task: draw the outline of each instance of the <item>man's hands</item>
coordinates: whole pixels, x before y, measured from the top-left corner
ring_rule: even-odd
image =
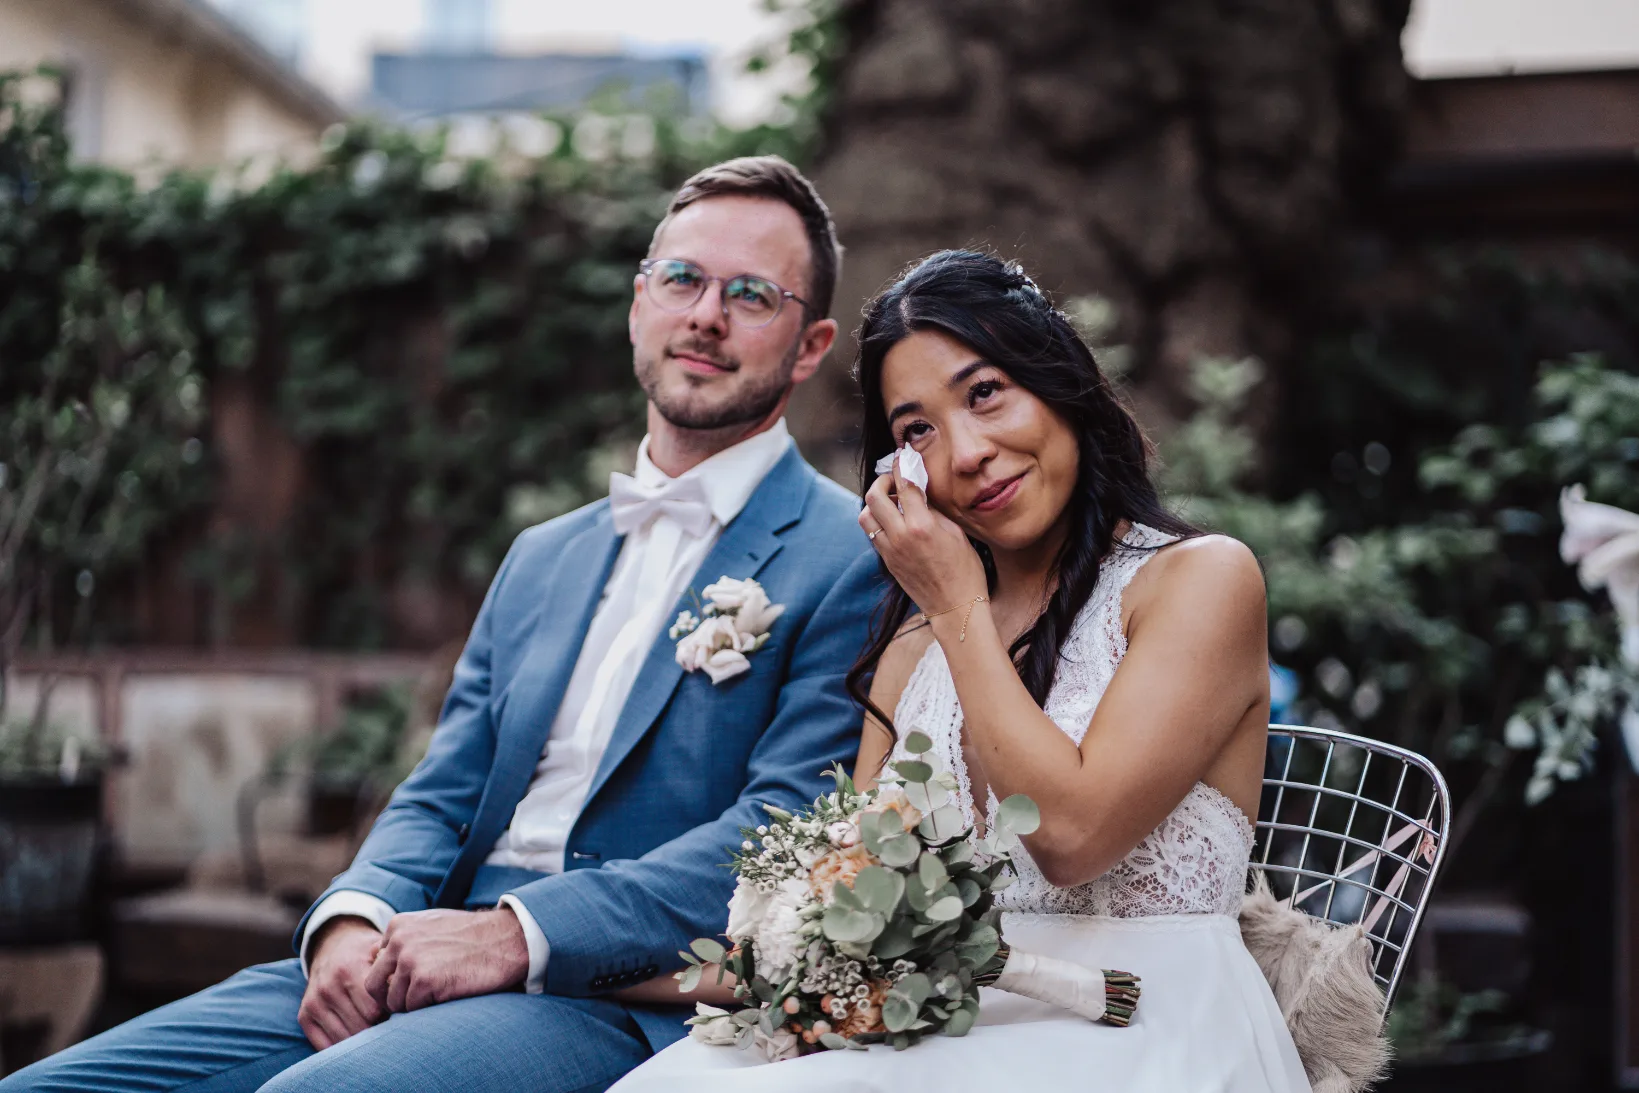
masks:
[[[505,990],[523,982],[528,972],[528,951],[522,927],[509,908],[472,912],[442,909],[399,914],[390,919],[384,934],[363,918],[342,915],[324,924],[313,942],[309,978],[298,1013],[298,1023],[316,1049],[323,1050],[385,1019],[392,1012],[405,1012],[441,1002]]]
[[[397,914],[390,921],[363,987],[369,995],[393,1012],[407,1012],[445,1001],[506,990],[525,981],[529,966],[528,949],[522,927],[510,909],[504,908],[474,912],[440,909]]]
[[[373,924],[361,918],[342,915],[325,923],[313,941],[308,981],[298,1013],[298,1023],[315,1049],[322,1050],[364,1030],[387,1016],[386,1006],[366,989],[365,982],[383,937]]]

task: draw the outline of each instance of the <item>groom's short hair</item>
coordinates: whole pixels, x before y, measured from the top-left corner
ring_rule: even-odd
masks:
[[[800,216],[810,248],[809,321],[829,316],[839,271],[842,251],[829,210],[810,181],[796,167],[778,155],[765,155],[733,159],[701,170],[686,181],[676,193],[653,236],[649,253],[651,257],[665,227],[678,212],[703,199],[719,196],[767,197],[785,203]]]

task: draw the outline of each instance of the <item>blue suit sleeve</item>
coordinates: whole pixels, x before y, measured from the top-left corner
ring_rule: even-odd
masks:
[[[844,688],[845,675],[864,646],[870,618],[881,588],[879,562],[873,552],[860,556],[814,610],[796,643],[773,718],[750,755],[745,786],[733,805],[718,817],[636,858],[545,877],[513,890],[545,932],[550,948],[544,989],[551,994],[586,996],[620,985],[609,974],[618,967],[654,974],[682,965],[675,953],[697,937],[719,935],[728,921],[726,907],[734,883],[725,848],[740,845],[743,829],[766,821],[765,802],[791,811],[805,806],[834,786],[822,773],[837,761],[850,769],[857,754],[863,716]]]
[[[430,909],[439,886],[461,848],[464,831],[473,821],[494,759],[495,739],[491,700],[492,626],[498,592],[519,548],[516,542],[492,581],[459,661],[426,756],[394,793],[347,870],[335,878],[298,924],[296,935],[298,949],[309,916],[331,893],[351,889],[377,896],[399,912]]]

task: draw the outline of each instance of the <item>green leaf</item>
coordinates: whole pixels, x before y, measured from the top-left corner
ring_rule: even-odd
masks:
[[[903,977],[892,990],[910,999],[919,1008],[932,994],[932,985],[927,975],[920,972],[915,972]]]
[[[1031,798],[1022,794],[1013,794],[1000,802],[995,825],[1015,835],[1029,835],[1039,828],[1041,820],[1039,808]]]
[[[915,939],[912,935],[913,920],[903,916],[898,916],[888,921],[872,945],[872,955],[881,960],[893,960],[905,955],[915,946]]]
[[[975,924],[965,938],[955,944],[955,953],[965,966],[974,969],[980,968],[996,954],[999,948],[1000,937],[998,931],[988,923],[981,922]]]
[[[955,882],[964,908],[972,907],[976,903],[983,893],[981,886],[969,877],[958,878]]]
[[[881,841],[877,854],[883,864],[897,869],[908,867],[916,862],[921,853],[921,844],[914,838],[904,833]]]
[[[855,911],[865,911],[869,909],[855,890],[838,880],[830,889],[832,905]]]
[[[883,1003],[882,1010],[883,1024],[890,1033],[904,1032],[916,1019],[918,1006],[896,990],[889,992]]]
[[[903,743],[904,751],[914,755],[919,755],[931,751],[933,744],[931,738],[919,731],[912,731],[906,737]]]
[[[898,905],[905,890],[905,881],[902,875],[890,869],[872,865],[861,870],[854,880],[853,894],[859,898],[863,909],[885,915],[891,914]]]
[[[887,832],[883,831],[884,814],[875,812],[865,812],[858,817],[862,843],[870,853],[880,856],[880,845]],[[897,819],[892,827],[898,827]]]
[[[881,918],[866,912],[833,905],[826,910],[821,923],[824,936],[835,942],[863,942],[879,933],[882,926]]]
[[[972,1028],[976,1019],[975,1015],[964,1009],[958,1009],[946,1022],[942,1030],[944,1035],[956,1037],[965,1036]]]
[[[941,923],[953,921],[961,916],[964,908],[960,896],[946,896],[932,903],[925,913],[930,920]]]
[[[964,826],[960,811],[955,806],[945,805],[935,810],[921,820],[918,829],[921,835],[930,842],[940,842],[954,838],[963,832]]]
[[[703,973],[702,965],[695,964],[679,972],[676,977],[680,981],[679,992],[687,992],[693,990],[699,983]]]
[[[966,839],[952,844],[940,852],[947,866],[954,866],[964,864],[972,861],[974,854],[974,847]]]
[[[692,941],[690,947],[694,954],[707,963],[721,964],[726,955],[726,949],[721,943],[709,938],[700,938]]]
[[[903,760],[892,764],[894,771],[908,782],[915,783],[925,783],[933,777],[933,768],[927,763],[916,760]]]
[[[819,1043],[831,1050],[846,1050],[853,1045],[845,1038],[834,1032],[826,1032],[819,1037]]]
[[[934,853],[922,853],[917,864],[917,875],[923,886],[930,892],[936,891],[945,884],[948,875],[943,861]]]

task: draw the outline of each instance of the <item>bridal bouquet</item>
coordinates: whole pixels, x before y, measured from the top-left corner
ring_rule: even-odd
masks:
[[[684,991],[694,988],[710,964],[735,976],[744,1007],[733,1011],[698,1003],[690,1035],[709,1044],[755,1046],[772,1062],[823,1049],[860,1049],[872,1042],[907,1048],[929,1033],[963,1036],[979,1016],[979,987],[988,985],[1062,1006],[1089,1018],[1126,1026],[1139,996],[1139,979],[1122,972],[1097,973],[1072,963],[1011,950],[1001,935],[992,895],[1012,880],[1009,853],[1040,824],[1037,806],[1022,794],[1002,801],[990,832],[974,841],[949,797],[955,780],[924,761],[932,742],[922,733],[911,733],[905,749],[918,758],[897,762],[875,790],[859,793],[840,766],[832,773],[838,787],[799,816],[765,805],[771,823],[748,830],[732,865],[738,875],[726,933],[732,949],[712,939],[697,939],[683,956],[690,966],[678,973]]]

